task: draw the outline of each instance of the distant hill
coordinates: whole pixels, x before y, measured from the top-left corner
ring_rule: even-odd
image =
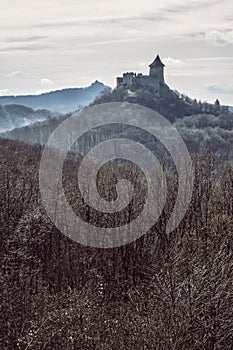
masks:
[[[49,118],[43,121],[39,121],[27,126],[16,128],[12,130],[0,133],[0,138],[3,138],[16,140],[24,142],[30,144],[41,144],[41,145],[46,143],[50,135],[67,116],[61,115],[62,116],[58,117]]]
[[[31,108],[19,105],[14,104],[12,105],[0,106],[0,132],[3,132],[11,130],[15,128],[20,128],[38,121],[43,121],[55,115],[54,114],[54,113],[44,109],[35,111]]]
[[[0,105],[7,105],[14,104],[21,105],[35,109],[45,109],[49,110],[53,112],[66,113],[72,112],[80,108],[80,106],[86,106],[93,102],[97,96],[98,96],[105,90],[110,88],[101,83],[97,81],[88,87],[84,88],[71,88],[49,92],[38,95],[12,96],[0,96]]]

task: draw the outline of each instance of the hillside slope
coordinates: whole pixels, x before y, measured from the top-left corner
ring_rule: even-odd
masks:
[[[155,92],[151,87],[133,86],[129,89],[125,88],[117,88],[112,91],[108,91],[97,99],[93,104],[97,104],[111,102],[121,102],[126,101],[130,103],[136,103],[150,108],[161,113],[164,116],[172,123],[176,120],[187,116],[199,114],[214,114],[212,115],[226,114],[230,113],[229,106],[220,106],[220,104],[211,104],[206,102],[198,101],[178,92],[178,91],[170,89],[168,85],[164,84],[160,84],[160,93]]]
[[[54,114],[50,112],[47,110],[39,110],[35,111],[31,108],[19,105],[13,105],[1,106],[0,104],[0,132],[4,132],[16,128],[24,127],[25,126],[33,123],[37,121],[42,121],[54,115]]]
[[[65,113],[71,112],[76,110],[82,106],[86,106],[90,104],[96,97],[108,87],[101,83],[97,81],[88,87],[84,88],[72,88],[54,91],[46,93],[39,95],[17,96],[4,96],[0,97],[0,105],[4,105],[15,104],[21,105],[35,109],[47,109],[54,112]]]

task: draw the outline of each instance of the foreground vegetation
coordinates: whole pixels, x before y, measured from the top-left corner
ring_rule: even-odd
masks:
[[[4,350],[26,349],[43,350],[65,349],[72,350],[148,349],[165,350],[233,350],[233,326],[232,322],[233,306],[233,217],[233,168],[226,164],[216,170],[213,157],[207,154],[195,158],[195,184],[191,206],[184,219],[174,233],[165,235],[165,224],[173,205],[177,189],[176,175],[169,177],[169,194],[164,212],[158,224],[146,235],[135,242],[123,247],[106,250],[101,250],[82,246],[59,233],[47,216],[41,204],[38,185],[38,171],[41,152],[41,146],[29,146],[7,140],[0,140],[0,157],[1,175],[0,179],[1,233],[1,270],[0,274],[1,288],[1,314],[0,341]],[[67,159],[64,171],[64,182],[69,200],[76,210],[81,210],[76,187],[76,160],[71,156]],[[90,214],[89,208],[82,208],[83,215],[88,221]],[[133,169],[133,174],[138,175],[137,170]],[[115,189],[110,188],[109,196]]]

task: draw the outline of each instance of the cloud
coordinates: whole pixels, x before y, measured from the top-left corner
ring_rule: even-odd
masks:
[[[6,75],[6,76],[10,78],[13,78],[21,75],[22,72],[20,71],[13,71],[9,73]]]
[[[232,45],[233,43],[233,30],[218,31],[214,30],[215,31],[212,31],[205,33],[205,40],[214,44],[217,45],[223,46],[228,45]]]
[[[5,42],[8,43],[18,43],[23,42],[21,43],[26,42],[33,42],[45,39],[48,37],[44,36],[30,36],[28,37],[11,37],[6,39]]]
[[[200,57],[190,58],[186,58],[185,61],[190,62],[202,62],[202,61],[204,62],[211,61],[209,62],[214,61],[227,61],[225,62],[230,61],[232,61],[233,59],[233,57],[225,56],[216,56],[214,57]],[[211,64],[213,64],[212,62]]]
[[[33,27],[38,28],[60,28],[64,27],[83,26],[99,25],[104,26],[108,25],[121,26],[131,27],[133,25],[137,26],[139,22],[140,23],[144,23],[148,22],[155,23],[162,22],[168,19],[167,18],[165,10],[160,12],[151,13],[146,13],[139,16],[138,15],[132,16],[113,16],[97,17],[99,18],[93,17],[86,17],[75,20],[53,21],[38,23],[34,24]]]
[[[185,3],[178,4],[174,4],[173,6],[165,8],[164,10],[167,13],[179,14],[188,12],[196,10],[203,9],[213,6],[215,4],[217,4],[221,1],[219,0],[215,0],[211,2],[208,0],[206,1],[190,1],[184,4]]]
[[[9,90],[5,89],[0,89],[0,96],[10,96],[11,94]]]
[[[207,88],[208,92],[218,94],[232,94],[233,96],[233,84],[229,85],[225,85],[211,84],[213,85],[208,85]]]
[[[100,20],[94,22],[97,23],[97,22],[101,24],[105,23],[106,24],[126,25],[128,25],[129,26],[133,24],[137,24],[142,22],[154,22],[159,23],[157,22],[165,21],[167,18],[166,13],[161,13],[154,13],[142,14],[141,16],[121,17],[113,17],[107,18]]]
[[[164,58],[163,61],[166,65],[172,66],[177,65],[182,65],[183,63],[181,60],[172,58],[170,57],[166,57],[168,58]]]
[[[62,21],[54,21],[42,22],[34,24],[32,24],[32,27],[37,28],[59,28],[73,26],[77,25],[80,22],[77,20],[71,20],[69,21],[66,20]]]
[[[47,87],[55,84],[54,83],[51,79],[46,78],[42,78],[44,79],[41,79],[41,86],[43,87]]]
[[[22,51],[34,51],[47,49],[52,48],[48,45],[40,45],[36,44],[38,45],[19,46],[7,47],[0,48],[0,52],[7,52]]]
[[[152,6],[150,11],[144,11],[143,4],[140,8],[140,14],[136,11],[130,11],[132,10],[129,6],[129,11],[132,13],[136,13],[129,16],[125,16],[125,12],[122,12],[122,15],[116,16],[109,15],[115,10],[111,7],[106,6],[107,13],[103,16],[98,16],[94,15],[90,16],[87,16],[87,12],[84,17],[74,18],[69,20],[65,19],[57,20],[53,18],[49,20],[42,21],[32,24],[32,27],[37,28],[58,28],[78,26],[83,26],[98,25],[105,26],[107,25],[128,26],[136,25],[146,23],[156,23],[168,21],[170,19],[177,21],[176,15],[181,16],[194,11],[207,8],[219,3],[221,0],[212,0],[212,3],[208,0],[204,1],[202,0],[195,0],[188,3],[184,4],[183,3],[177,4],[177,0],[174,4],[170,3],[162,7]],[[125,6],[125,0],[120,0],[119,5]]]

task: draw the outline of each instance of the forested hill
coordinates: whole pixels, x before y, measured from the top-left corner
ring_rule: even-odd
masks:
[[[84,88],[71,88],[54,91],[37,95],[13,96],[0,96],[0,105],[4,105],[15,104],[21,105],[35,109],[47,109],[54,112],[65,113],[72,112],[80,108],[80,106],[86,106],[90,104],[100,93],[109,88],[102,83],[96,81],[88,87]]]
[[[35,111],[31,108],[19,105],[13,105],[1,106],[0,104],[0,132],[3,132],[17,128],[23,127],[27,125],[31,124],[37,121],[42,121],[49,118],[50,117],[55,116],[55,114],[47,110],[39,110]]]
[[[169,121],[173,122],[177,119],[187,116],[199,114],[211,114],[216,115],[225,114],[229,114],[230,108],[227,106],[221,106],[217,99],[214,105],[206,102],[198,101],[178,92],[177,90],[172,90],[165,84],[161,84],[160,94],[155,93],[152,88],[146,87],[131,87],[130,90],[126,88],[117,88],[112,91],[108,91],[97,97],[93,104],[97,104],[111,102],[121,102],[126,101],[132,103],[136,103],[150,108],[159,112],[166,117]]]
[[[159,97],[147,88],[139,89],[132,91],[125,89],[116,89],[112,91],[103,90],[100,95],[91,105],[109,102],[122,102],[124,101],[143,105],[158,111],[174,124],[183,138],[188,148],[191,153],[198,153],[208,149],[215,154],[216,157],[223,160],[233,160],[233,114],[228,107],[221,105],[217,99],[214,104],[198,101],[175,91],[170,90],[168,86],[163,85]],[[59,124],[59,123],[70,115],[66,115],[59,118],[50,118],[42,122],[35,123],[31,125],[15,129],[11,131],[0,134],[0,137],[17,140],[32,144],[45,144],[53,131]],[[93,133],[93,139],[99,137],[99,133]],[[136,137],[128,130],[128,136]],[[82,149],[85,149],[85,145],[82,145]]]

